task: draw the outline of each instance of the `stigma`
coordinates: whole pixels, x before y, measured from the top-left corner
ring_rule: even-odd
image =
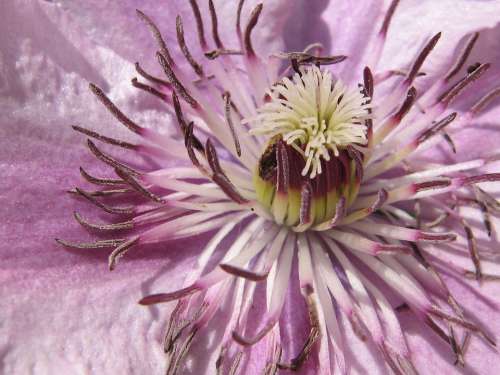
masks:
[[[285,77],[271,88],[266,95],[265,102],[257,111],[257,116],[247,121],[253,125],[250,133],[256,135],[267,135],[269,138],[254,174],[254,183],[259,201],[271,211],[277,223],[292,226],[301,231],[312,225],[331,220],[339,215],[338,207],[347,208],[356,198],[363,173],[363,154],[367,144],[368,122],[371,118],[371,108],[369,99],[363,90],[348,88],[328,70],[322,70],[316,66],[300,66],[292,77]]]

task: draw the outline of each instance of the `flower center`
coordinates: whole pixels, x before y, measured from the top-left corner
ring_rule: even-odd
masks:
[[[313,66],[308,68],[301,67],[291,78],[284,78],[270,89],[266,96],[266,102],[258,110],[257,116],[249,120],[253,125],[251,133],[258,135],[268,135],[270,139],[255,172],[254,183],[259,201],[271,210],[277,222],[292,226],[299,225],[303,228],[330,220],[335,217],[339,203],[345,207],[351,204],[356,197],[362,176],[363,146],[367,145],[367,127],[365,123],[370,117],[370,103],[360,90],[347,88],[340,80],[335,80],[331,73]]]

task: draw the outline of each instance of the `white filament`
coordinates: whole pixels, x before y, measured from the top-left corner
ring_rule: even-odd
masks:
[[[246,121],[255,124],[250,133],[270,136],[281,135],[285,141],[304,156],[306,163],[302,173],[303,177],[309,173],[311,178],[322,172],[321,159],[330,160],[329,150],[333,151],[334,155],[338,156],[340,148],[353,144],[365,145],[367,141],[365,121],[369,116],[370,104],[366,103],[366,98],[357,89],[349,89],[339,80],[334,80],[331,72],[313,66],[307,68],[301,67],[301,75],[295,73],[292,80],[286,77],[271,88],[269,92],[270,100],[258,109],[257,116]]]

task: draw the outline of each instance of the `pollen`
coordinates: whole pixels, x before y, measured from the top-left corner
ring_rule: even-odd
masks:
[[[271,138],[280,135],[284,141],[303,156],[305,163],[301,171],[301,176],[308,176],[312,179],[323,172],[321,160],[329,161],[332,155],[337,158],[341,151],[349,145],[361,150],[367,143],[367,130],[365,122],[370,116],[370,103],[360,90],[346,87],[340,79],[336,79],[330,71],[321,69],[315,66],[308,67],[300,66],[291,78],[286,77],[271,87],[266,96],[266,102],[258,110],[258,115],[248,121],[253,125],[250,133],[254,135],[267,135]]]

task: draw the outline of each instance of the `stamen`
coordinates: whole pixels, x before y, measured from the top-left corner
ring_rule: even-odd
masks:
[[[192,9],[196,24],[198,37],[200,45],[202,50],[206,50],[207,46],[206,39],[205,40],[203,21],[199,7],[196,0],[189,0]]]
[[[476,32],[470,37],[456,62],[445,76],[444,81],[447,82],[454,76],[458,73],[463,66],[467,60],[473,48],[479,37],[479,33]]]
[[[108,248],[112,248],[120,245],[126,240],[122,239],[103,240],[90,243],[76,243],[70,242],[56,238],[55,241],[61,245],[65,247],[79,249],[87,249]]]
[[[131,220],[119,223],[109,224],[97,224],[91,223],[80,215],[79,213],[75,211],[74,216],[75,220],[81,225],[87,229],[91,230],[104,231],[109,231],[126,230],[134,228],[134,222]]]
[[[238,50],[226,49],[214,49],[216,50],[209,51],[204,54],[209,60],[214,60],[219,57],[221,56],[230,55],[243,55],[243,51]]]
[[[193,135],[193,131],[194,123],[192,122],[186,127],[185,134],[185,147],[186,147],[189,158],[194,166],[198,168],[198,169],[203,175],[208,176],[209,174],[205,167],[202,166],[198,160],[195,153],[193,148],[195,143],[195,136]]]
[[[140,89],[153,95],[165,101],[167,99],[167,95],[161,92],[155,88],[153,87],[140,82],[134,77],[131,81],[132,85],[136,88]]]
[[[142,12],[140,10],[136,10],[136,12],[139,17],[149,28],[154,38],[155,38],[160,49],[160,52],[167,61],[168,65],[172,66],[176,64],[175,63],[170,54],[170,53],[162,36],[161,33],[155,23],[147,16]]]
[[[135,68],[138,74],[140,75],[147,80],[157,84],[164,87],[169,88],[171,87],[171,84],[168,82],[159,78],[153,76],[144,71],[138,62],[135,63]]]
[[[124,164],[117,161],[97,148],[97,147],[89,138],[87,141],[87,145],[90,150],[98,159],[111,166],[114,168],[119,168],[125,170],[130,174],[136,176],[140,175],[140,173],[129,167]]]
[[[181,17],[178,15],[176,19],[176,29],[178,42],[182,52],[184,56],[198,76],[203,77],[204,75],[201,65],[197,63],[191,54],[189,50],[185,41],[183,26]]]
[[[441,32],[437,33],[426,45],[418,56],[409,72],[407,77],[404,82],[405,85],[410,86],[413,81],[417,75],[424,62],[430,53],[434,48],[441,36]]]
[[[240,39],[240,45],[242,41],[241,24],[241,15],[243,7],[245,0],[239,0],[237,9],[236,22],[236,31],[239,41]]]
[[[299,65],[306,65],[310,64],[317,65],[331,65],[341,63],[348,57],[344,55],[330,56],[318,56],[314,55],[304,52],[282,52],[272,55],[274,56],[283,59],[294,61]]]
[[[239,140],[235,130],[231,115],[231,100],[230,93],[226,91],[223,95],[223,97],[225,104],[225,118],[230,130],[232,137],[233,138],[236,150],[238,156],[241,156],[241,148]]]
[[[393,0],[390,5],[384,19],[383,23],[379,32],[379,34],[383,35],[385,39],[385,37],[388,31],[390,23],[397,7],[399,3],[399,0]]]
[[[133,132],[137,134],[143,133],[143,128],[138,125],[123,114],[109,98],[105,95],[101,89],[90,82],[89,87],[92,92],[101,102],[116,119],[126,127]]]
[[[165,58],[161,52],[157,52],[157,58],[165,73],[169,80],[172,84],[180,96],[189,104],[194,108],[198,108],[198,103],[187,91],[180,81],[178,80],[166,58]]]
[[[130,189],[114,189],[110,190],[103,190],[87,191],[88,194],[94,197],[102,197],[115,195],[135,192],[134,190]],[[71,194],[80,194],[74,189],[70,190],[66,191]]]
[[[135,178],[122,169],[118,168],[115,168],[115,171],[119,177],[120,177],[125,181],[135,190],[147,198],[155,202],[164,204],[166,201],[159,197],[140,184]]]
[[[454,85],[448,90],[441,95],[438,99],[438,103],[439,102],[446,106],[450,105],[452,102],[465,88],[478,79],[490,68],[490,64],[482,64],[476,69],[470,73],[464,78]]]
[[[364,85],[363,83],[364,92],[365,96],[371,99],[373,98],[374,90],[374,82],[372,73],[369,67],[365,67],[363,71],[363,79]],[[397,3],[400,0],[396,0]]]
[[[263,8],[263,4],[261,2],[253,9],[251,15],[244,33],[244,41],[245,51],[247,55],[251,57],[256,55],[252,45],[251,38],[251,34],[257,23]]]
[[[134,207],[122,207],[124,208],[111,207],[99,201],[87,192],[79,188],[75,188],[76,192],[83,197],[87,199],[87,200],[103,210],[108,213],[114,214],[118,214],[122,215],[123,214],[128,215],[134,213]]]
[[[220,39],[220,37],[218,31],[218,23],[217,16],[213,0],[209,0],[209,9],[212,25],[212,35],[214,42],[218,49],[224,49],[224,47]]]
[[[417,143],[421,144],[437,134],[452,122],[454,121],[457,115],[457,112],[454,112],[443,119],[439,121],[435,124],[429,129],[423,132],[417,139]]]
[[[240,204],[245,204],[250,202],[240,194],[221,168],[215,148],[208,138],[205,147],[205,152],[206,158],[213,173],[212,179],[230,199]]]
[[[177,118],[178,124],[181,130],[182,134],[186,137],[186,133],[187,127],[182,111],[182,110],[178,97],[175,92],[172,92],[172,101],[174,106],[174,110]],[[192,144],[194,148],[201,152],[204,152],[204,148],[202,143],[198,140],[199,139],[192,134],[191,133],[192,140]]]
[[[491,101],[500,96],[500,87],[497,87],[489,92],[484,96],[475,104],[472,107],[469,111],[473,117],[474,116],[475,116],[483,110]]]
[[[462,218],[461,223],[466,233],[467,240],[469,253],[472,261],[474,265],[475,271],[476,280],[481,280],[482,276],[481,262],[480,260],[479,253],[477,247],[477,242],[471,228],[466,220]]]
[[[233,362],[231,367],[230,367],[228,375],[235,375],[238,370],[240,364],[243,356],[243,352],[239,351],[236,355],[236,357]]]
[[[81,127],[77,125],[72,125],[72,128],[76,131],[98,140],[106,143],[124,148],[133,150],[137,150],[137,145],[132,144],[128,142],[119,140],[105,136],[91,130]]]
[[[311,182],[305,181],[302,186],[301,191],[301,203],[299,213],[299,225],[293,228],[295,230],[293,231],[302,232],[304,231],[311,225],[312,221],[311,209],[312,203],[312,196],[313,198]]]
[[[235,276],[243,278],[252,281],[259,282],[265,280],[268,276],[269,272],[263,273],[259,273],[236,266],[229,264],[221,264],[220,267],[222,269],[226,272]]]
[[[121,185],[125,184],[125,182],[121,180],[115,179],[108,179],[98,178],[91,175],[87,172],[85,171],[83,167],[80,167],[79,169],[82,177],[89,182],[97,185],[112,186],[117,185]]]
[[[124,242],[120,245],[110,254],[109,259],[109,270],[112,271],[114,270],[119,259],[133,246],[139,241],[139,236],[135,236],[130,239],[129,240]]]

